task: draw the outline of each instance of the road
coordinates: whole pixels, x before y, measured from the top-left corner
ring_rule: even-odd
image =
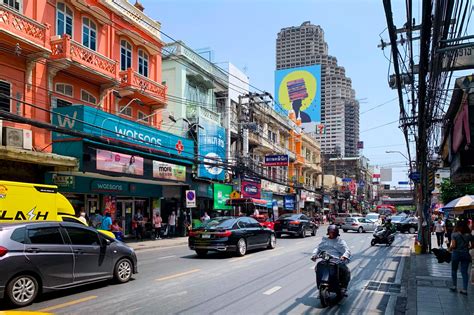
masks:
[[[209,254],[207,258],[200,259],[185,246],[157,249],[143,250],[138,252],[139,272],[133,281],[123,285],[101,283],[45,295],[32,305],[19,310],[47,311],[62,314],[80,313],[123,314],[320,314],[392,314],[398,296],[403,293],[404,288],[399,286],[405,257],[409,255],[409,247],[412,239],[412,235],[397,235],[396,242],[390,247],[382,246],[370,247],[371,233],[343,233],[342,237],[346,240],[353,254],[353,258],[349,266],[352,273],[349,296],[338,305],[327,309],[321,308],[317,295],[315,284],[314,263],[310,261],[311,252],[320,239],[324,231],[320,230],[316,237],[309,237],[305,239],[289,238],[278,239],[277,249],[271,250],[253,251],[242,257],[235,257],[219,254]]]

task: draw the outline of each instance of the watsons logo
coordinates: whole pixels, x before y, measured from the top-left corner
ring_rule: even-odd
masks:
[[[258,193],[258,188],[256,186],[252,185],[248,185],[244,187],[244,191],[249,194],[252,194],[253,195]]]
[[[97,188],[101,190],[118,191],[122,191],[123,189],[123,188],[122,184],[118,184],[102,183],[97,183]]]
[[[132,138],[136,140],[144,142],[147,144],[154,144],[158,146],[162,146],[162,139],[148,135],[143,134],[143,133],[128,129],[124,128],[119,128],[116,126],[114,126],[116,134],[123,138]]]

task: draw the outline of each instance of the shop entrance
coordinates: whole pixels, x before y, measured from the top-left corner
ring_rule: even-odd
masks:
[[[117,210],[116,214],[116,218],[121,224],[122,227],[124,232],[124,235],[130,235],[133,233],[132,226],[132,222],[134,211],[134,201],[132,200],[117,200],[116,202]]]

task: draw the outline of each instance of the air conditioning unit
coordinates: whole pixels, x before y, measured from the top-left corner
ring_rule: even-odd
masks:
[[[5,127],[3,131],[3,144],[6,146],[14,147],[23,148],[23,130],[21,129],[12,128],[8,127]]]

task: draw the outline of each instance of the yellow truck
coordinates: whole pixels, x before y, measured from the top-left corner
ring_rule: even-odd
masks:
[[[0,223],[6,223],[18,221],[65,221],[81,223],[75,216],[75,211],[71,204],[63,195],[58,192],[57,186],[6,181],[0,181]],[[110,237],[115,238],[114,234],[109,231],[99,230],[104,234]]]

